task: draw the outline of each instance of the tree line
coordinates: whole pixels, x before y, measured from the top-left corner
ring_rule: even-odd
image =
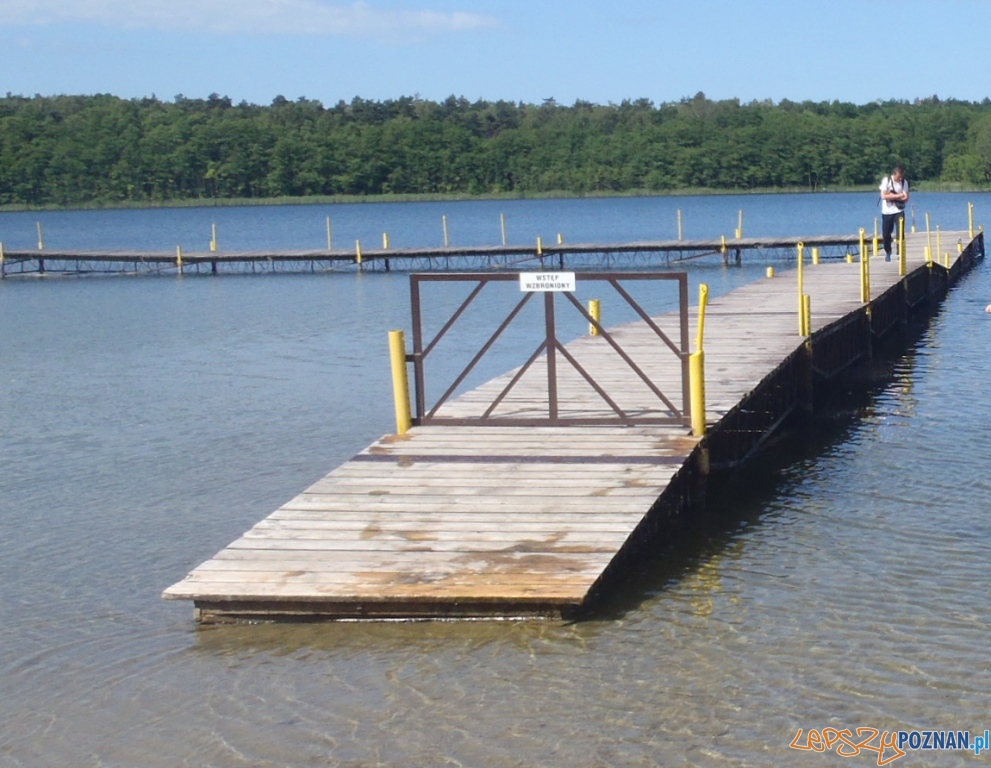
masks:
[[[710,100],[703,94],[659,106],[646,99],[603,105],[578,100],[568,107],[549,99],[540,104],[450,98],[439,103],[414,97],[375,101],[358,98],[329,107],[316,100],[275,98],[269,106],[239,102],[214,94],[206,99],[124,99],[110,95],[20,96],[0,97],[0,205],[62,205],[161,202],[191,199],[301,197],[316,195],[621,193],[630,191],[800,189],[816,190],[872,184],[897,161],[907,166],[911,180],[953,182],[982,187],[991,181],[991,102],[928,99],[867,103],[766,101]]]

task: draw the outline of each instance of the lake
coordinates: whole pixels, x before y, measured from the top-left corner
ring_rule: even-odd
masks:
[[[983,734],[991,705],[987,626],[991,613],[991,483],[984,462],[991,453],[991,402],[982,397],[991,338],[991,276],[982,265],[960,283],[902,356],[884,363],[872,389],[843,398],[810,430],[778,442],[752,470],[716,495],[704,526],[648,564],[600,613],[583,622],[357,623],[197,627],[189,603],[165,602],[160,592],[331,469],[393,427],[386,332],[409,327],[408,277],[397,273],[176,277],[11,279],[0,283],[0,748],[0,766],[479,766],[822,765],[836,758],[788,748],[799,729],[962,730]],[[216,222],[222,249],[323,248],[327,215],[342,242],[390,236],[394,247],[440,244],[445,215],[453,244],[498,244],[500,212],[506,214],[510,243],[564,234],[569,243],[675,237],[676,211],[683,210],[686,237],[715,237],[733,230],[742,207],[746,236],[848,233],[873,226],[876,194],[465,202],[0,214],[0,239],[9,248],[34,247],[39,219],[50,248],[205,248]],[[979,221],[991,208],[991,195],[916,194],[919,224],[926,210],[944,230],[967,228],[966,203],[973,200]],[[763,274],[763,265],[699,265],[690,266],[691,278],[723,293]],[[971,765],[972,751],[906,756],[903,764]],[[491,374],[515,365],[508,352],[492,362]],[[866,752],[854,764],[877,764]]]

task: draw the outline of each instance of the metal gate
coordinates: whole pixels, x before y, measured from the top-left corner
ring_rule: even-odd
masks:
[[[438,413],[523,309],[538,294],[524,291],[520,300],[441,396],[430,406],[426,401],[426,370],[429,357],[467,309],[490,283],[519,283],[519,273],[415,274],[411,275],[411,302],[413,333],[413,353],[406,355],[406,361],[414,366],[415,408],[414,424],[524,426],[681,424],[691,426],[689,370],[688,294],[687,273],[575,272],[577,282],[597,281],[611,286],[652,332],[657,341],[657,353],[669,355],[680,368],[680,392],[673,396],[663,393],[609,332],[600,324],[571,292],[543,292],[544,338],[522,366],[479,417],[446,417]],[[557,337],[556,299],[559,295],[588,322],[656,399],[655,411],[633,414],[623,409]],[[622,285],[628,281],[672,281],[678,290],[679,320],[678,339],[672,340]],[[493,413],[540,357],[546,356],[546,415],[538,417],[498,416]],[[436,282],[476,283],[472,290],[431,340],[424,340],[421,285]],[[570,365],[598,394],[608,407],[602,416],[571,417],[561,414],[558,367],[562,362]]]

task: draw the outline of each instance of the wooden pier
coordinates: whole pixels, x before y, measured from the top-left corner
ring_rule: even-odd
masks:
[[[570,615],[603,594],[630,561],[659,544],[673,519],[689,514],[702,496],[710,467],[743,463],[792,412],[808,407],[835,375],[871,355],[876,340],[901,328],[912,316],[932,311],[955,279],[984,256],[983,233],[944,232],[943,242],[953,244],[951,261],[926,264],[926,235],[909,235],[904,276],[896,259],[870,258],[870,300],[861,297],[861,264],[843,261],[803,266],[804,293],[810,295],[811,321],[808,336],[800,335],[796,269],[788,269],[709,302],[704,333],[707,436],[692,437],[680,410],[674,423],[643,423],[646,416],[670,413],[628,367],[615,364],[615,351],[602,338],[586,337],[566,345],[567,357],[607,372],[596,380],[616,399],[611,409],[573,366],[561,371],[559,418],[576,422],[553,426],[476,426],[427,424],[381,439],[298,495],[164,593],[165,598],[194,600],[198,620],[314,618],[448,618]],[[538,386],[548,371],[545,353],[501,402],[499,413],[511,419],[546,409],[546,396]],[[475,413],[517,377],[514,371],[448,402],[444,411],[455,420]],[[680,392],[682,365],[642,354],[643,372],[664,392]],[[637,323],[610,330],[626,350],[653,349],[652,331]],[[679,319],[674,313],[653,319],[675,341]],[[620,411],[630,422],[594,424],[595,415],[614,417]]]
[[[557,268],[608,266],[615,268],[668,266],[705,257],[739,262],[745,254],[787,258],[798,242],[822,249],[824,260],[838,260],[858,244],[859,234],[798,237],[661,240],[620,243],[506,245],[421,248],[362,248],[322,250],[208,251],[91,251],[56,249],[0,249],[0,279],[66,275],[192,274],[255,274],[354,270],[413,271],[548,267]]]

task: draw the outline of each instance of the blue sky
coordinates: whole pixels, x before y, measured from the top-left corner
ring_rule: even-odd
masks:
[[[438,0],[338,2],[334,0],[0,0],[0,92],[33,95],[109,93],[125,97],[204,97],[214,93],[266,105],[276,96],[316,98],[328,105],[357,96],[378,100],[408,95],[439,101],[450,95],[537,103],[552,97],[564,105],[582,99],[602,104],[643,97],[660,104],[702,92],[712,99],[839,100],[861,104],[880,99],[953,98],[975,101],[991,96],[986,47],[991,23],[991,0],[797,0],[756,3],[726,0],[571,0]]]

